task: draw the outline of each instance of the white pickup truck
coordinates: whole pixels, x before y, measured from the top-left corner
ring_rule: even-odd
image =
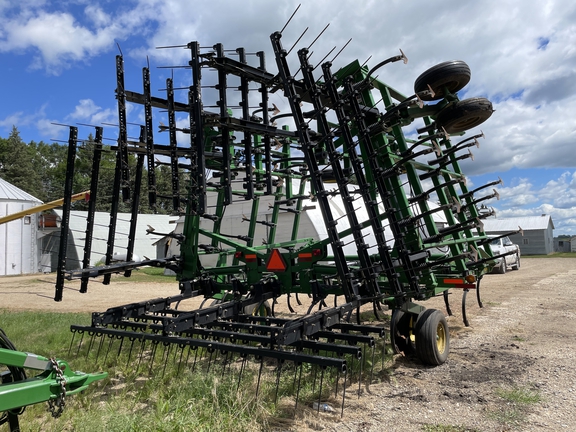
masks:
[[[509,266],[514,270],[518,270],[520,267],[520,259],[521,255],[519,246],[515,244],[507,237],[487,236],[492,239],[490,246],[494,256],[510,252],[515,252],[503,257],[497,258],[498,264],[493,268],[493,272],[503,274],[504,274]]]

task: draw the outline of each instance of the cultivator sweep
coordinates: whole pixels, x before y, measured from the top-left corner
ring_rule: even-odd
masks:
[[[309,47],[296,51],[283,47],[281,31],[271,35],[276,71],[270,72],[263,52],[249,53],[244,49],[225,50],[221,43],[206,48],[195,42],[172,48],[188,50],[191,60],[183,69],[192,73],[189,86],[175,88],[173,77],[166,80],[165,97],[152,96],[149,69],[143,68],[143,92],[125,90],[122,55],[116,57],[119,130],[114,189],[105,267],[90,267],[91,237],[103,128],[96,128],[96,145],[83,269],[65,272],[65,253],[61,253],[56,299],[61,301],[64,279],[82,279],[82,293],[87,291],[89,278],[102,277],[108,285],[111,275],[147,265],[165,267],[177,273],[180,289],[174,296],[127,304],[93,314],[91,326],[72,325],[73,334],[101,358],[126,347],[130,359],[147,357],[152,363],[160,346],[164,364],[172,353],[182,366],[203,357],[223,357],[223,369],[235,359],[243,360],[239,380],[247,359],[276,363],[279,375],[284,363],[309,364],[346,374],[351,359],[363,365],[385,333],[383,326],[362,325],[360,309],[368,304],[377,317],[385,307],[393,311],[390,325],[391,345],[395,352],[413,353],[425,363],[435,365],[445,362],[449,349],[448,327],[443,313],[416,303],[442,294],[446,297],[450,289],[473,290],[495,261],[481,221],[491,213],[479,213],[478,204],[497,196],[497,192],[476,194],[499,181],[469,191],[458,161],[472,157],[469,150],[482,135],[460,138],[463,132],[482,123],[492,115],[492,104],[484,98],[459,100],[456,93],[468,83],[471,71],[463,61],[444,62],[426,71],[415,81],[414,94],[406,96],[378,79],[375,73],[388,64],[407,60],[402,52],[371,68],[357,61],[336,69],[326,57],[313,66]],[[171,213],[181,217],[177,230],[160,235],[170,237],[174,253],[165,258],[132,262],[134,232],[139,209],[142,183],[147,184],[148,202],[156,210],[160,199],[169,199]],[[115,230],[120,200],[132,203],[132,227],[124,262],[113,263]],[[145,119],[136,141],[128,138],[128,103],[142,107]],[[172,180],[168,190],[161,190],[154,175],[160,163],[170,167]],[[136,157],[136,180],[130,189],[129,157]],[[168,144],[158,144],[155,126],[168,135]],[[70,153],[77,144],[76,128],[70,128]],[[305,296],[309,304],[299,315],[295,310]],[[286,301],[289,313],[276,312],[279,302]],[[72,157],[68,169],[70,189],[74,169]],[[64,205],[63,227],[70,209]],[[148,179],[142,180],[145,160]],[[167,124],[152,119],[159,115]],[[158,234],[149,226],[149,235]]]

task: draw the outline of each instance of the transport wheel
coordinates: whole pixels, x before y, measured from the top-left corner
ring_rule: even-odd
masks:
[[[415,350],[414,334],[413,330],[415,321],[415,316],[396,309],[393,311],[390,325],[391,343],[394,354],[403,354],[406,356],[414,354]]]
[[[418,316],[415,329],[416,340],[416,352],[421,361],[430,365],[441,365],[447,360],[450,343],[448,326],[445,317],[439,310],[431,309],[427,309]]]
[[[270,303],[266,301],[260,304],[253,304],[244,308],[244,314],[248,315],[257,316],[264,316],[262,317],[272,316],[272,309]]]
[[[517,253],[516,256],[515,263],[511,266],[512,270],[519,270],[520,266],[520,257]]]
[[[420,98],[425,101],[439,100],[446,96],[445,92],[446,88],[450,93],[454,93],[460,90],[470,81],[471,73],[469,66],[463,61],[457,60],[444,62],[432,67],[421,74],[416,80],[414,86],[415,94],[427,90],[429,85],[434,92],[435,96],[427,95]]]
[[[438,130],[443,127],[448,134],[463,132],[481,124],[489,118],[493,112],[492,104],[487,98],[470,98],[458,102],[441,110],[436,116],[436,122]]]

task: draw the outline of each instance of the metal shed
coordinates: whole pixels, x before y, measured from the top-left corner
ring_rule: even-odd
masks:
[[[544,214],[540,216],[521,217],[500,219],[498,218],[491,218],[484,220],[484,231],[489,234],[501,235],[511,232],[516,231],[521,227],[524,235],[516,234],[509,236],[512,241],[520,246],[522,255],[549,254],[554,253],[554,244],[553,235],[554,225],[550,215]]]
[[[37,214],[33,213],[18,219],[0,225],[0,276],[26,274],[38,272],[39,252],[37,246]],[[6,181],[0,178],[0,217],[6,216],[32,208],[43,202]]]
[[[133,258],[135,261],[147,258],[156,258],[156,243],[162,234],[170,233],[175,227],[170,223],[178,217],[168,215],[146,214],[139,214],[137,221],[134,254]],[[84,211],[70,211],[70,218],[66,262],[66,270],[72,270],[80,268],[85,242],[85,235],[88,213]],[[90,263],[92,267],[104,258],[107,247],[108,228],[110,223],[110,214],[105,212],[96,212]],[[44,234],[42,246],[43,255],[50,258],[43,261],[43,271],[48,272],[56,270],[57,266],[58,247],[60,240],[60,229],[58,222],[54,228],[47,227],[42,229]],[[127,213],[118,213],[114,246],[114,255],[118,255],[118,260],[124,260],[127,246],[131,215]],[[59,220],[62,215],[62,209],[54,210]],[[153,233],[146,232],[151,228],[155,229]]]
[[[576,252],[576,236],[570,237],[554,237],[554,251],[562,253],[572,252]]]

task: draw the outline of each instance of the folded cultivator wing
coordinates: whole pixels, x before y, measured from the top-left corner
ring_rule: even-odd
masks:
[[[173,296],[119,306],[93,315],[92,326],[71,326],[74,334],[91,336],[89,347],[107,355],[114,343],[129,347],[129,356],[146,353],[154,360],[158,346],[163,348],[166,362],[172,348],[181,363],[204,356],[224,358],[224,368],[235,359],[242,360],[240,379],[247,359],[257,359],[261,368],[272,359],[279,377],[283,364],[293,362],[301,371],[304,363],[346,374],[350,359],[366,365],[368,353],[385,334],[382,326],[362,325],[360,309],[369,304],[377,317],[385,306],[391,310],[391,340],[394,351],[415,354],[425,363],[436,365],[444,363],[450,350],[448,328],[443,314],[416,303],[455,289],[471,290],[495,261],[482,227],[478,204],[497,195],[496,191],[476,197],[475,193],[498,182],[469,191],[458,161],[472,156],[469,150],[481,135],[450,140],[486,120],[492,113],[492,104],[484,98],[459,100],[456,94],[470,80],[470,68],[461,60],[442,63],[424,72],[416,81],[413,95],[405,96],[376,77],[388,63],[407,60],[402,52],[370,68],[356,61],[338,69],[329,61],[311,64],[309,49],[285,50],[280,31],[270,35],[276,64],[270,72],[263,52],[248,53],[243,49],[225,50],[222,44],[202,48],[197,41],[178,48],[190,52],[191,83],[183,88],[175,88],[172,79],[166,79],[166,97],[151,96],[149,68],[143,68],[143,92],[125,90],[122,56],[116,58],[119,127],[115,179],[105,267],[89,267],[92,227],[103,129],[97,127],[92,188],[83,269],[64,272],[65,252],[61,252],[56,301],[62,298],[63,279],[82,279],[81,291],[86,292],[89,278],[103,276],[106,285],[113,273],[126,272],[143,265],[165,266],[177,273],[180,291]],[[170,199],[172,213],[181,216],[178,230],[163,234],[180,247],[168,258],[132,262],[134,233],[143,181],[147,183],[148,201],[153,209],[160,198]],[[132,220],[125,262],[113,263],[115,230],[120,200],[132,203]],[[128,139],[127,104],[141,105],[145,118],[138,141]],[[154,175],[159,164],[169,165],[173,177],[168,190],[161,190]],[[137,158],[134,189],[130,189],[129,157]],[[154,135],[157,126],[169,138],[169,144],[158,144]],[[291,313],[277,314],[275,308],[285,300]],[[76,128],[71,128],[70,149],[76,145]],[[308,308],[295,313],[305,295]],[[198,297],[204,300],[191,308],[185,306]],[[63,225],[70,209],[64,205]],[[153,121],[153,113],[168,122]],[[68,172],[73,175],[73,157]]]

